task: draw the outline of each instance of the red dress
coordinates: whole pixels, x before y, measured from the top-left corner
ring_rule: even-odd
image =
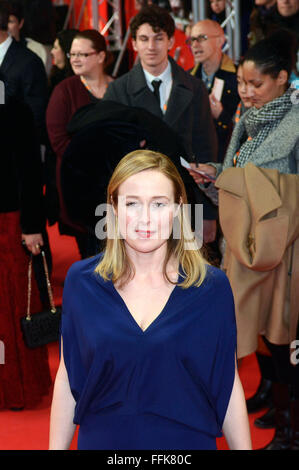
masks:
[[[46,347],[31,350],[26,347],[23,340],[20,324],[20,318],[26,314],[27,305],[28,273],[29,258],[21,244],[21,234],[33,234],[42,233],[45,229],[45,220],[42,185],[42,170],[40,154],[34,126],[33,114],[28,106],[9,97],[6,103],[0,106],[1,150],[0,197],[0,409],[15,407],[34,407],[50,389],[51,379]],[[32,312],[40,311],[41,303],[37,285],[33,277],[32,294]]]
[[[0,363],[0,409],[16,407],[33,407],[50,391],[51,381],[50,369],[48,363],[48,356],[47,347],[32,349],[27,348],[23,339],[20,324],[20,318],[26,314],[27,302],[27,292],[28,282],[27,277],[29,257],[21,245],[20,213],[17,211],[0,214],[0,331],[1,351],[3,352]],[[38,289],[33,276],[32,283],[32,296],[31,300],[32,312],[41,311],[41,304]]]

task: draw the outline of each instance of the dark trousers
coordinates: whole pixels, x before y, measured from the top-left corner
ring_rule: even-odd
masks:
[[[299,399],[299,364],[293,365],[290,360],[290,354],[289,345],[278,345],[271,343],[264,337],[262,337],[271,354],[271,356],[260,357],[263,355],[257,355],[258,360],[263,378],[276,382],[289,385],[291,396],[294,399]]]

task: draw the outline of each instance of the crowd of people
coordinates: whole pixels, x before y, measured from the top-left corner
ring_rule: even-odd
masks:
[[[236,64],[227,52],[225,0],[209,0],[207,19],[193,23],[187,1],[139,1],[137,14],[129,22],[135,65],[118,77],[109,75],[113,58],[105,37],[95,30],[68,29],[36,35],[29,26],[26,0],[0,0],[0,79],[5,85],[5,97],[0,105],[3,146],[0,222],[0,340],[5,344],[6,364],[0,366],[0,409],[20,410],[35,406],[49,391],[51,383],[46,346],[31,351],[24,344],[19,319],[26,314],[28,257],[32,253],[35,277],[32,289],[32,311],[38,312],[48,304],[47,289],[42,273],[41,250],[45,250],[51,272],[51,255],[46,226],[58,223],[60,233],[75,238],[82,260],[71,269],[65,283],[62,356],[55,384],[51,420],[50,448],[68,448],[76,424],[80,424],[79,448],[197,448],[215,449],[215,438],[224,432],[231,449],[251,449],[246,407],[249,413],[267,405],[269,409],[255,425],[275,428],[275,435],[266,450],[299,449],[299,364],[292,362],[291,347],[298,338],[299,192],[299,147],[298,64],[299,0],[260,0],[241,2],[242,56]],[[168,204],[203,206],[203,221],[199,231],[191,214],[191,229],[204,244],[186,254],[169,233],[165,242],[149,244],[149,229],[137,230],[137,241],[126,234],[125,210],[130,211],[129,219],[139,216],[149,202],[160,225],[174,217]],[[236,361],[256,352],[262,379],[256,394],[245,403]],[[95,234],[97,205],[111,202],[124,242],[101,241]],[[144,340],[156,326],[158,350],[144,341],[133,347],[126,326],[114,319],[114,310],[122,315],[124,304]],[[193,67],[182,69],[173,53],[177,28],[183,28],[188,51],[193,55]],[[111,318],[95,319],[94,312],[112,302]],[[215,311],[215,318],[192,319],[198,301],[201,311]],[[184,305],[185,325],[176,319],[177,305]],[[181,208],[175,214],[182,226],[187,222]],[[116,202],[119,195],[130,201],[123,207]],[[174,319],[171,325],[163,324],[167,312]],[[188,170],[181,165],[180,156],[190,164]],[[79,319],[85,307],[91,317]],[[197,365],[205,353],[205,368]],[[142,418],[133,421],[137,407]],[[220,348],[206,349],[209,341]],[[176,343],[166,337],[172,330]],[[92,285],[94,271],[100,278]],[[204,342],[197,348],[196,335]],[[80,343],[89,343],[83,352]],[[141,439],[141,428],[148,430]],[[104,280],[114,280],[106,287]],[[106,334],[113,347],[109,349]]]

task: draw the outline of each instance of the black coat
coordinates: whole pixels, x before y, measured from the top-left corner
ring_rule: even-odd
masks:
[[[188,161],[195,160],[202,163],[217,160],[217,137],[213,123],[207,91],[202,81],[194,77],[177,65],[173,59],[169,57],[171,67],[173,83],[166,112],[164,115],[155,97],[147,85],[142,67],[140,63],[133,67],[130,71],[113,82],[111,82],[103,99],[120,103],[124,105],[147,110],[164,122],[176,133],[180,140]],[[204,219],[217,219],[217,211],[209,199],[198,188],[197,201],[204,205]]]
[[[26,234],[41,233],[45,227],[45,217],[42,178],[42,167],[39,150],[39,147],[34,128],[34,123],[31,109],[26,105],[13,99],[8,99],[6,104],[0,105],[1,160],[0,185],[0,212],[5,212],[20,211],[21,223],[22,232]]]
[[[4,81],[5,85],[6,97],[14,97],[30,106],[33,113],[36,128],[41,142],[45,141],[46,132],[45,121],[45,114],[48,97],[48,91],[47,78],[45,68],[40,58],[34,53],[26,47],[14,40],[13,41],[6,53],[0,68],[0,79]]]
[[[233,127],[233,117],[235,114],[240,99],[238,94],[236,70],[235,66],[229,57],[224,54],[220,67],[215,73],[210,87],[209,94],[212,91],[215,79],[218,78],[224,81],[224,86],[221,101],[223,109],[218,118],[213,120],[217,134],[218,144],[218,156],[217,158],[218,162],[223,162],[230,139]],[[192,75],[201,78],[202,74],[202,64],[197,64],[191,72]]]
[[[80,109],[73,117],[68,127],[68,132],[72,135],[72,139],[62,159],[61,174],[61,184],[63,197],[69,217],[75,223],[93,230],[96,222],[95,209],[99,204],[106,202],[106,190],[111,176],[117,164],[127,153],[140,148],[140,142],[146,141],[145,148],[166,154],[175,164],[185,184],[189,203],[196,203],[197,186],[191,176],[180,164],[179,156],[187,157],[177,134],[164,122],[144,109],[130,107],[117,103],[102,100],[96,104],[92,104]]]
[[[155,97],[147,85],[141,64],[139,63],[127,73],[109,84],[107,91],[103,99],[120,103],[129,106],[145,109],[162,120],[178,134],[189,160],[194,156],[198,162],[216,161],[216,154],[217,148],[216,139],[207,91],[202,81],[193,77],[175,63],[173,59],[169,57],[172,73],[173,83],[166,111],[164,116]]]

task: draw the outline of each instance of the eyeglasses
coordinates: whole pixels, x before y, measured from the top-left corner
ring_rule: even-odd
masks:
[[[66,54],[69,59],[76,58],[74,57],[80,58],[84,58],[82,57],[86,58],[92,55],[97,54],[97,52],[95,51],[87,53],[68,53]]]
[[[200,43],[205,41],[211,38],[215,38],[220,36],[218,35],[209,35],[209,36],[205,34],[201,34],[196,37],[192,37],[192,36],[186,40],[186,42],[188,45],[192,45],[194,42],[198,42]]]

